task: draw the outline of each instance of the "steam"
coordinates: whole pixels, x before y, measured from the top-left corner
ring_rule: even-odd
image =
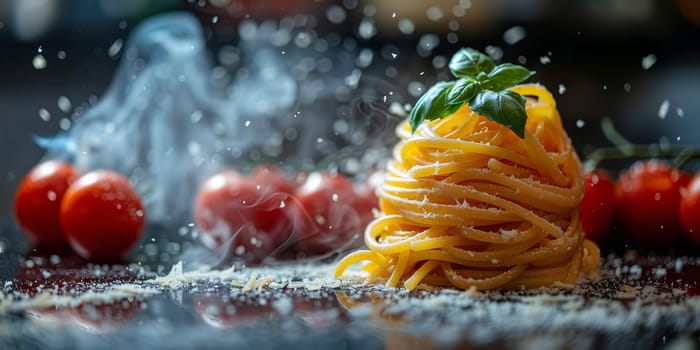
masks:
[[[312,49],[314,43],[291,39],[299,28],[291,21],[257,23],[243,22],[239,27],[240,41],[236,47],[226,46],[218,53],[224,65],[214,67],[208,54],[199,22],[189,14],[175,13],[152,18],[136,28],[122,51],[122,60],[110,87],[98,103],[75,121],[71,129],[50,139],[39,139],[39,143],[50,150],[50,156],[69,158],[83,171],[100,168],[109,168],[127,175],[143,195],[147,209],[149,221],[184,224],[190,217],[192,201],[198,186],[206,176],[227,166],[246,169],[253,163],[274,162],[285,167],[309,169],[320,165],[348,172],[359,172],[374,165],[387,154],[388,145],[393,143],[393,121],[386,112],[390,102],[401,98],[387,82],[362,79],[361,67],[369,66],[366,53],[358,56],[353,50],[341,49],[340,42]]]

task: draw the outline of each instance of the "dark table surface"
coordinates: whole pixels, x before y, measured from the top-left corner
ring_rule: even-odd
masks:
[[[157,349],[194,348],[332,348],[340,349],[407,348],[690,348],[697,348],[700,331],[700,258],[638,255],[631,251],[619,256],[609,255],[602,266],[600,280],[586,282],[572,290],[551,290],[487,292],[424,289],[411,292],[379,286],[358,286],[352,281],[337,281],[332,278],[333,261],[226,270],[193,273],[194,265],[184,263],[184,273],[167,272],[188,254],[173,254],[169,260],[147,258],[149,254],[135,255],[125,265],[101,265],[88,263],[75,256],[44,255],[29,251],[20,234],[6,221],[2,229],[2,253],[0,257],[0,348],[98,349],[103,348]],[[172,246],[175,240],[161,243]]]

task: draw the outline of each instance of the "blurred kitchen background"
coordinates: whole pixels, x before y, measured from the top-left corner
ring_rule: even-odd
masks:
[[[446,64],[454,51],[463,46],[469,46],[486,52],[498,61],[518,62],[538,72],[531,80],[543,83],[554,93],[566,128],[582,158],[596,147],[609,145],[600,130],[600,119],[610,117],[621,133],[634,142],[691,145],[700,145],[700,0],[581,0],[564,2],[552,0],[445,0],[423,1],[341,0],[180,0],[98,0],[2,0],[0,4],[0,155],[0,219],[10,219],[14,191],[23,175],[42,158],[45,152],[32,141],[32,135],[50,136],[69,128],[72,122],[98,101],[111,81],[130,31],[143,19],[168,11],[188,11],[200,18],[214,64],[223,64],[232,57],[220,54],[220,47],[237,43],[241,21],[260,22],[283,19],[313,24],[312,36],[342,40],[342,47],[365,47],[373,50],[378,69],[368,70],[376,79],[390,82],[407,103],[413,102],[422,91],[439,79],[448,79]],[[299,48],[309,44],[297,36],[291,39]]]

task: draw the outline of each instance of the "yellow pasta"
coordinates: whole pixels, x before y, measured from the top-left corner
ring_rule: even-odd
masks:
[[[467,289],[532,288],[576,283],[579,277],[597,272],[600,255],[597,245],[583,237],[578,206],[585,192],[581,164],[563,127],[552,96],[544,87],[536,84],[514,86],[511,90],[527,98],[526,107],[527,119],[525,137],[521,138],[509,129],[474,112],[466,105],[447,117],[424,123],[412,134],[407,121],[397,127],[400,142],[395,146],[384,183],[377,189],[382,215],[367,227],[363,238],[368,249],[351,253],[338,263],[335,276],[340,277],[349,266],[362,262],[369,275],[367,283],[384,283],[389,287],[402,286],[412,291],[421,283]]]

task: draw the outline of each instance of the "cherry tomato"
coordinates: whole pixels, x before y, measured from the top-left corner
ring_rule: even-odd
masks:
[[[304,184],[295,192],[295,196],[299,201],[305,211],[305,215],[311,220],[302,220],[302,224],[298,226],[298,246],[303,250],[314,254],[329,252],[338,249],[346,248],[361,235],[364,230],[362,219],[355,208],[358,199],[353,187],[352,181],[341,175],[332,175],[326,172],[316,172],[310,174]]]
[[[256,167],[252,176],[257,183],[262,186],[273,188],[278,191],[292,194],[301,183],[298,183],[296,178],[292,179],[287,177],[281,169],[273,165],[261,165]]]
[[[615,216],[615,204],[614,183],[608,173],[602,170],[596,170],[585,174],[585,195],[579,206],[581,213],[582,228],[587,238],[598,242],[604,239],[607,234],[612,228]]]
[[[61,202],[68,187],[78,177],[78,173],[70,164],[60,161],[47,161],[36,166],[24,177],[17,190],[14,203],[14,212],[17,223],[25,234],[32,245],[38,248],[50,251],[70,250],[61,226],[59,217]]]
[[[681,194],[691,177],[686,173],[673,168],[669,164],[655,160],[635,163],[628,171],[621,175],[615,187],[615,192],[620,222],[625,232],[643,248],[664,248],[674,245],[682,236],[682,230],[679,218],[679,206],[681,198]]]
[[[202,184],[195,199],[194,210],[194,220],[200,232],[199,237],[206,246],[213,248],[228,245],[234,255],[239,256],[250,262],[259,262],[278,249],[289,239],[292,229],[290,211],[286,204],[291,195],[275,185],[276,181],[260,181],[252,177],[246,177],[232,170],[226,170],[212,176]]]
[[[680,221],[687,235],[700,245],[700,173],[696,173],[686,188],[681,199],[679,211],[680,213]]]
[[[61,224],[72,248],[80,255],[88,260],[111,261],[123,258],[138,241],[144,228],[145,222],[145,216],[144,209],[139,196],[126,178],[119,174],[111,171],[102,170],[91,172],[81,177],[67,190],[61,206]]]

